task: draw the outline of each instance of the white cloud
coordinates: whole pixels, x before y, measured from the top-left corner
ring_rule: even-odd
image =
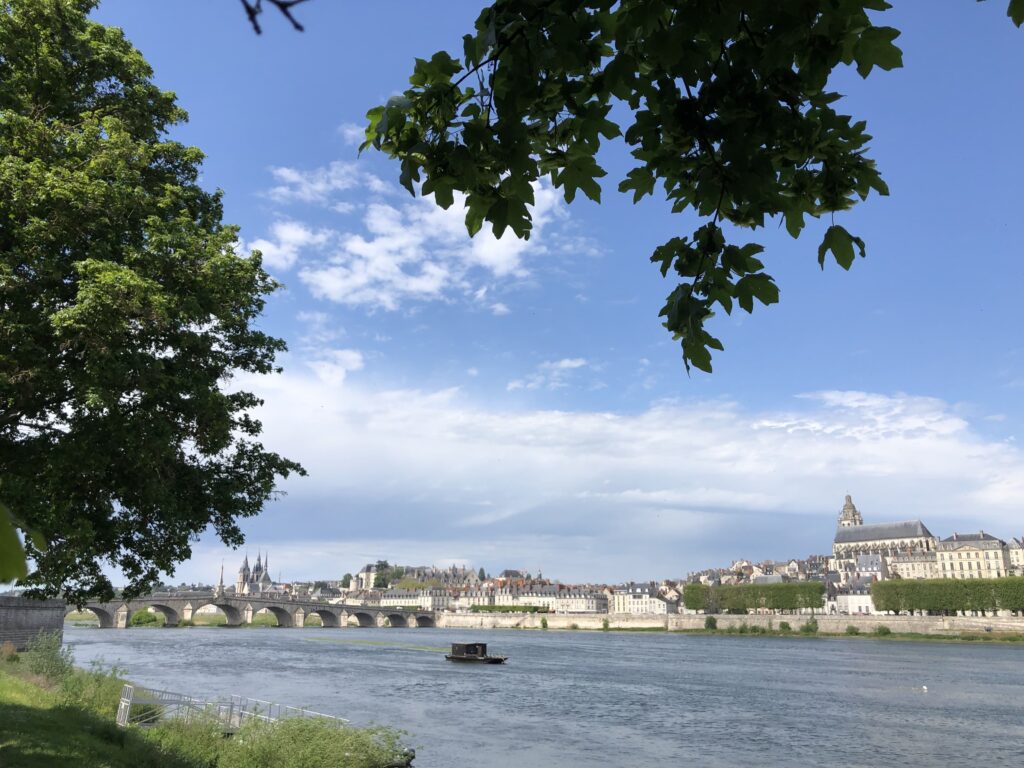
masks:
[[[345,380],[347,373],[363,369],[364,361],[362,353],[357,350],[347,349],[328,349],[322,351],[313,359],[307,362],[308,367],[312,369],[316,376],[318,381],[331,387],[336,387],[342,384]]]
[[[482,302],[481,280],[521,280],[530,274],[526,261],[549,251],[546,228],[566,215],[558,192],[545,182],[534,185],[535,201],[531,208],[533,226],[530,240],[520,240],[509,229],[498,239],[488,227],[470,239],[465,228],[464,196],[458,195],[449,210],[440,209],[430,197],[393,201],[394,186],[350,163],[337,161],[310,170],[282,167],[270,169],[277,184],[268,191],[268,197],[282,204],[304,204],[322,207],[344,215],[361,211],[358,229],[349,221],[333,240],[335,247],[316,263],[306,263],[298,275],[316,297],[349,306],[393,310],[410,301],[452,300],[466,294]],[[270,237],[258,241],[278,268],[286,268],[296,261],[297,249]],[[509,312],[507,304],[493,301],[487,306],[496,316]],[[362,199],[345,199],[357,193]]]
[[[572,372],[587,365],[587,361],[582,358],[564,358],[556,361],[547,361],[540,364],[534,372],[521,379],[510,381],[506,387],[507,391],[547,389],[551,390],[565,388]]]
[[[268,196],[279,202],[299,202],[325,205],[329,203],[334,192],[354,189],[362,182],[363,176],[353,163],[339,161],[335,161],[326,166],[310,170],[304,170],[287,167],[272,167],[270,171],[277,184],[268,191]]]
[[[314,230],[299,222],[282,220],[274,222],[270,227],[270,239],[260,238],[248,243],[248,248],[261,251],[265,266],[272,270],[286,270],[292,267],[298,258],[301,250],[308,247],[321,248],[332,238],[329,230]]]
[[[326,312],[310,311],[300,311],[295,318],[306,326],[300,337],[300,343],[306,349],[319,350],[344,335],[344,331]]]
[[[293,364],[284,376],[259,379],[256,391],[267,403],[258,414],[265,426],[265,445],[304,464],[311,476],[286,483],[288,496],[251,524],[251,540],[302,541],[301,530],[318,530],[322,547],[394,547],[378,554],[420,563],[456,556],[498,567],[528,566],[568,580],[668,577],[738,557],[788,557],[828,551],[843,493],[852,493],[868,523],[920,518],[938,535],[981,528],[1003,536],[1020,535],[1020,499],[1024,497],[1024,454],[1011,443],[985,440],[946,403],[930,398],[827,391],[798,398],[792,407],[752,413],[728,401],[657,402],[634,414],[505,409],[476,403],[460,390],[388,390],[344,378],[364,362],[355,350],[335,350],[311,362],[315,377]],[[579,370],[576,357],[550,363],[549,370]],[[297,578],[318,576],[296,559]],[[362,564],[346,561],[335,566],[340,573]]]
[[[346,144],[355,145],[361,144],[365,139],[365,126],[347,122],[342,124],[338,128],[338,132],[342,137]]]

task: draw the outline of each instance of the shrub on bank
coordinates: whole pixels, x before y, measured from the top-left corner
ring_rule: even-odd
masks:
[[[94,661],[88,670],[73,668],[59,680],[59,698],[64,705],[83,708],[102,717],[113,720],[116,716],[121,692],[125,681],[121,676],[125,671],[117,667],[104,668],[101,661]]]
[[[20,657],[15,645],[9,641],[5,641],[0,647],[0,659],[6,662],[15,663],[19,661]]]
[[[717,630],[717,619],[713,616],[705,616],[704,625],[705,630],[713,631]]]
[[[779,631],[782,633],[787,633],[792,631],[791,625],[786,621],[782,621],[779,625]]]
[[[201,766],[205,768],[217,768],[220,764],[220,756],[228,747],[222,728],[213,718],[200,718],[193,719],[186,723],[178,719],[168,719],[146,729],[145,736],[153,742],[162,756],[187,761],[189,765]]]
[[[165,623],[163,616],[156,613],[149,612],[148,610],[139,610],[130,617],[129,625],[133,627],[152,627],[161,626]]]
[[[542,606],[520,606],[476,605],[470,607],[470,612],[477,613],[549,613],[549,608]]]
[[[337,725],[329,721],[312,718],[296,718],[269,724],[250,719],[231,740],[216,764],[218,768],[251,768],[255,766],[272,766],[278,768],[381,768],[394,762],[402,747],[397,732],[381,728],[356,728]]]
[[[887,636],[892,634],[891,630],[889,627],[882,625],[877,625],[874,631],[875,635],[883,636]]]
[[[544,630],[548,629],[548,622],[546,617],[542,617],[541,620],[541,629]]]
[[[817,620],[812,617],[803,624],[799,630],[801,634],[809,635],[816,634],[819,628]]]
[[[24,656],[28,670],[32,673],[43,677],[54,682],[59,681],[73,670],[73,658],[71,649],[62,645],[61,636],[57,633],[40,632],[36,637],[28,642]]]

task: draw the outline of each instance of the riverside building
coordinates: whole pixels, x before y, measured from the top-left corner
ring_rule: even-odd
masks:
[[[963,579],[982,578],[999,578],[1010,574],[1009,552],[1007,543],[983,531],[976,533],[963,534],[955,533],[937,544],[938,573],[941,578]]]

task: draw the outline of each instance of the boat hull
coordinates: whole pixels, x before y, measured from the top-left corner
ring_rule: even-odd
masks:
[[[445,658],[450,661],[462,663],[493,664],[502,664],[506,662],[507,657],[463,657],[446,654]]]

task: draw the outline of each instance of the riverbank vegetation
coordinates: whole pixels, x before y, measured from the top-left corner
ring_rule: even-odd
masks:
[[[470,612],[475,613],[548,613],[549,609],[544,606],[512,605],[475,605],[470,607]]]
[[[960,611],[989,612],[1000,610],[1024,612],[1024,577],[1004,577],[996,579],[937,579],[921,580],[897,579],[873,582],[871,590],[872,601],[878,610],[899,612],[908,611],[924,611],[932,614],[955,615]]]
[[[261,768],[272,765],[278,768],[379,768],[402,763],[400,734],[392,729],[340,726],[330,721],[310,718],[280,721],[275,723],[249,722],[234,737],[226,738],[216,722],[203,720],[186,723],[172,720],[146,729],[117,727],[115,720],[124,671],[95,664],[88,670],[75,668],[69,647],[62,647],[57,635],[41,635],[21,654],[8,645],[0,651],[0,764],[7,768],[78,768],[82,766],[103,766],[107,768]]]
[[[791,611],[819,608],[823,605],[824,584],[816,581],[763,584],[711,585],[696,583],[685,584],[683,591],[683,602],[686,608],[711,614],[718,613],[729,613],[744,614],[761,609]]]

